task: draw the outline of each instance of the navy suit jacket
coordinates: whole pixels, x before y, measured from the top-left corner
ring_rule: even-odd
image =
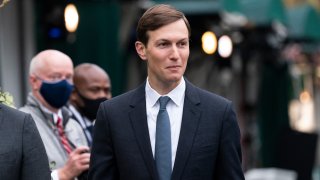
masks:
[[[221,97],[193,86],[190,82],[186,81],[186,89],[181,128],[174,167],[171,180],[213,180],[240,180],[244,179],[241,163],[240,133],[235,114],[231,102]],[[107,101],[101,104],[97,116],[95,127],[89,174],[89,180],[114,180],[118,179],[127,180],[158,180],[158,176],[155,163],[152,152],[148,129],[146,113],[145,83],[136,89]]]
[[[47,155],[39,133],[33,120],[31,116],[18,110],[8,107],[0,103],[0,180],[51,180],[49,165]]]

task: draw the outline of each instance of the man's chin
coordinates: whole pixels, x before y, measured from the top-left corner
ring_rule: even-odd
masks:
[[[178,76],[174,76],[168,77],[167,81],[168,79],[168,82],[175,83],[179,83],[182,78],[182,76],[180,75]]]

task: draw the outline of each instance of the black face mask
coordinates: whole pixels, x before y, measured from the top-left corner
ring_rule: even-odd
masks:
[[[107,98],[89,99],[85,97],[78,92],[79,97],[81,98],[84,104],[83,106],[79,106],[80,113],[85,116],[90,120],[92,121],[96,119],[96,115],[99,107],[101,103],[108,99]]]

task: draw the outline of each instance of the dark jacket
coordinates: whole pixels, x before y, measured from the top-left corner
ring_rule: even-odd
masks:
[[[171,180],[213,180],[244,180],[241,164],[240,133],[235,113],[231,102],[221,97],[193,86],[190,82],[186,81],[186,88],[181,129],[172,176]],[[152,152],[148,130],[146,112],[145,83],[136,89],[102,103],[98,112],[95,127],[89,174],[89,180],[115,180],[119,179],[126,180],[157,180],[158,176]]]
[[[31,116],[18,110],[11,108],[0,103],[0,180],[51,180],[49,165],[48,160],[45,149],[35,124]]]

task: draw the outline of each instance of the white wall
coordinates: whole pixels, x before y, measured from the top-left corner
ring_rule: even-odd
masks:
[[[29,22],[32,18],[32,10],[32,1],[11,1],[0,9],[0,86],[2,90],[10,92],[13,96],[16,107],[20,107],[25,101],[25,97],[27,93],[27,77],[26,75],[28,63],[33,55],[34,47],[34,39],[32,35],[33,24]]]

